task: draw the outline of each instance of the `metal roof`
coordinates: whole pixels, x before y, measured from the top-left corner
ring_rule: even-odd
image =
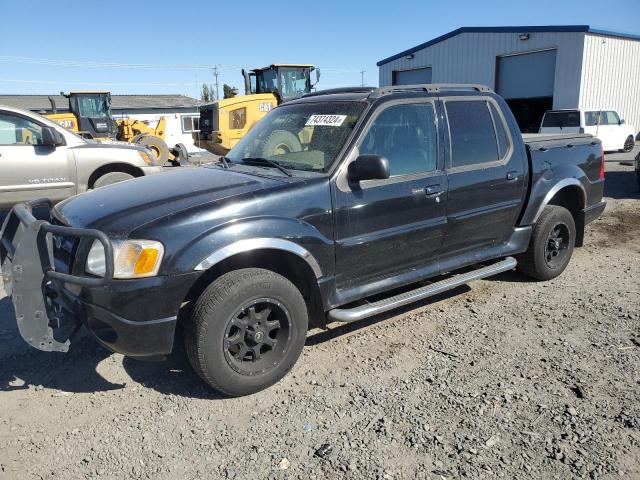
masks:
[[[168,94],[164,95],[112,95],[112,109],[155,109],[197,108],[201,102],[194,98],[185,95]],[[35,111],[51,111],[50,96],[55,102],[58,110],[63,111],[68,110],[68,99],[60,95],[0,95],[0,105],[5,105]]]
[[[609,31],[590,27],[589,25],[560,25],[556,26],[514,26],[492,27],[462,27],[453,31],[394,55],[377,62],[377,67],[441,42],[448,39],[463,33],[524,33],[547,32],[581,32],[636,40],[640,40],[640,34],[634,34]]]

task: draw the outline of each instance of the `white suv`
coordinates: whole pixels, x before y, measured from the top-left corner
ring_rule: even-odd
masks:
[[[600,139],[606,152],[618,150],[626,152],[630,151],[634,148],[636,131],[634,127],[625,123],[615,110],[586,109],[580,110],[574,109],[547,111],[544,115],[539,133],[585,133],[590,134]]]

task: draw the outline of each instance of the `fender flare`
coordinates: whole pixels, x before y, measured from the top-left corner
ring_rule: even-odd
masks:
[[[308,251],[300,245],[288,240],[276,238],[248,238],[232,243],[213,252],[204,259],[193,269],[200,272],[208,269],[225,259],[240,253],[263,249],[273,249],[286,251],[294,254],[301,258],[307,263],[314,273],[317,279],[322,277],[322,270],[316,258]]]
[[[542,212],[544,209],[558,192],[564,188],[571,186],[577,186],[581,192],[582,196],[581,200],[583,208],[586,206],[587,198],[586,192],[583,185],[578,179],[574,178],[566,178],[556,183],[546,194],[537,210],[532,223],[536,223]]]

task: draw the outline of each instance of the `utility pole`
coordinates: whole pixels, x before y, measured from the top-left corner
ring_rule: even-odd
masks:
[[[361,72],[360,70],[361,76],[361,86],[364,87],[364,75],[365,71],[363,69]]]
[[[215,90],[216,88],[215,95],[215,99],[218,100],[219,100],[219,82],[218,78],[219,76],[218,67],[214,65],[213,72],[215,79]]]

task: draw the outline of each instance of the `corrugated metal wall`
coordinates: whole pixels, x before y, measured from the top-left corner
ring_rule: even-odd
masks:
[[[413,59],[402,58],[394,60],[379,67],[379,81],[381,86],[392,85],[392,71],[421,67],[432,67],[432,83],[480,83],[495,88],[496,56],[554,48],[558,48],[554,88],[554,108],[575,108],[579,100],[582,60],[585,34],[581,32],[531,32],[529,40],[521,41],[518,33],[488,32],[466,32],[415,52]]]
[[[618,38],[588,33],[585,39],[584,57],[579,105],[582,108],[612,108],[617,110],[625,121],[635,127],[636,132],[640,131],[640,41],[631,39]]]

